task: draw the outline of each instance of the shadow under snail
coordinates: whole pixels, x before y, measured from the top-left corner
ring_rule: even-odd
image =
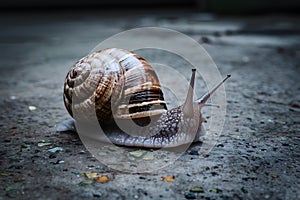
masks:
[[[189,87],[187,97],[183,105],[169,110],[167,108],[158,78],[154,70],[143,58],[136,54],[126,50],[114,48],[109,48],[92,53],[81,59],[72,66],[65,79],[63,96],[65,106],[69,113],[75,119],[67,120],[58,126],[58,131],[76,131],[75,124],[89,124],[92,118],[96,118],[96,120],[105,134],[107,140],[117,145],[125,146],[153,148],[173,147],[192,142],[199,141],[199,137],[204,134],[204,128],[201,123],[205,121],[201,115],[201,109],[210,97],[230,76],[229,75],[213,88],[195,101],[193,101],[193,95],[195,76],[195,69],[193,69]]]

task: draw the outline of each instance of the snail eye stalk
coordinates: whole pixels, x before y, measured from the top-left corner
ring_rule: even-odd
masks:
[[[193,117],[194,112],[193,109],[193,99],[194,87],[195,77],[196,69],[192,69],[192,75],[191,77],[190,84],[187,95],[186,100],[183,106],[183,112],[186,116]]]
[[[203,96],[196,100],[196,101],[201,107],[206,105],[206,103],[207,101],[214,92],[229,78],[231,77],[231,75],[227,75],[224,79],[209,91],[203,95]],[[209,105],[208,103],[207,105]]]

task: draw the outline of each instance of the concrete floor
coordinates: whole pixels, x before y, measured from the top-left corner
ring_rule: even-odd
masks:
[[[300,153],[299,149],[300,111],[300,85],[299,81],[300,41],[299,17],[277,15],[234,18],[190,13],[157,11],[153,14],[141,11],[135,12],[66,12],[55,13],[2,13],[0,20],[1,27],[0,36],[0,72],[2,77],[0,81],[0,128],[1,132],[0,165],[0,199],[183,199],[187,198],[208,199],[300,199]],[[149,173],[127,173],[114,170],[102,164],[88,152],[77,135],[70,133],[56,133],[55,128],[60,122],[70,118],[64,107],[62,99],[62,87],[65,76],[70,66],[80,58],[89,53],[98,43],[114,34],[128,29],[144,26],[154,26],[165,27],[180,31],[199,41],[212,57],[223,76],[230,73],[233,77],[226,84],[227,108],[226,121],[217,145],[205,156],[195,155],[195,150],[200,150],[203,144],[197,143],[191,147],[171,165]],[[99,183],[83,175],[90,172],[96,172],[111,178],[107,183]],[[174,182],[164,182],[161,177],[174,176]],[[63,150],[52,153],[48,150],[60,146]],[[169,59],[156,54],[155,59]],[[28,106],[35,106],[36,110],[30,110]]]

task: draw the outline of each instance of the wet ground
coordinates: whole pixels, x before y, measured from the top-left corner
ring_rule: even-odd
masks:
[[[137,13],[98,13],[94,12],[64,12],[44,14],[40,13],[30,14],[2,13],[0,21],[2,29],[0,33],[0,69],[1,73],[0,88],[0,128],[1,132],[0,165],[0,199],[186,199],[300,199],[300,152],[298,146],[300,142],[300,85],[299,81],[300,45],[299,17],[275,15],[238,18],[220,17],[190,13],[183,14],[160,12],[153,14]],[[202,146],[201,142],[193,145],[170,166],[148,173],[127,173],[114,170],[104,165],[88,152],[77,135],[69,133],[56,133],[56,125],[69,117],[62,100],[62,87],[65,76],[70,66],[81,57],[87,54],[101,41],[112,35],[128,29],[144,26],[157,26],[170,28],[189,35],[203,45],[216,63],[222,75],[231,74],[232,78],[226,83],[227,111],[225,125],[217,143],[211,151],[203,157],[196,154]],[[137,149],[132,149],[131,159],[141,159]],[[149,156],[147,161],[155,162],[156,157]],[[157,59],[161,58],[168,59],[158,54]]]

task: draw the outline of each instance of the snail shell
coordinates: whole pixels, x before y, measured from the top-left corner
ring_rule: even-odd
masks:
[[[100,122],[109,122],[112,118],[112,111],[114,111],[114,117],[126,119],[137,119],[142,117],[155,115],[164,113],[167,109],[161,88],[156,74],[151,66],[141,57],[129,51],[114,48],[112,49],[106,49],[89,55],[81,59],[72,67],[67,76],[64,86],[64,101],[67,109],[72,117],[74,108],[84,120],[89,121],[90,117],[86,111],[89,109],[95,109],[97,117]]]
[[[202,126],[203,121],[201,114],[201,109],[210,96],[229,76],[222,81],[218,85],[195,102],[193,100],[193,91],[195,76],[195,70],[193,70],[190,85],[185,103],[179,107],[168,110],[166,105],[161,87],[157,76],[154,70],[143,58],[132,52],[126,50],[114,48],[109,48],[91,54],[81,59],[72,66],[66,77],[64,85],[64,100],[65,106],[69,113],[77,123],[89,123],[90,119],[96,116],[108,139],[112,142],[118,145],[156,148],[177,146],[194,141],[198,141],[199,136],[203,134],[204,130]],[[126,130],[120,128],[119,124],[125,124]],[[132,127],[132,121],[137,125]],[[75,121],[69,121],[71,124]]]

